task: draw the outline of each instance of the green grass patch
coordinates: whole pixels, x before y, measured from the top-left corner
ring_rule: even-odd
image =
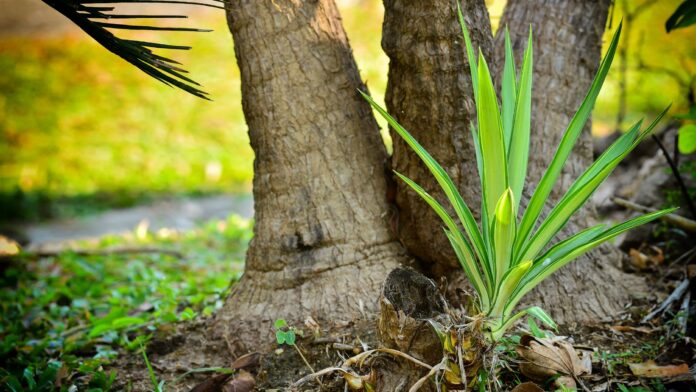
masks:
[[[192,231],[178,232],[166,229],[151,233],[143,226],[126,235],[105,237],[97,242],[75,244],[80,249],[103,252],[97,255],[80,255],[74,252],[64,252],[52,257],[38,258],[27,253],[9,261],[0,259],[0,315],[0,385],[9,388],[19,385],[24,390],[66,390],[74,385],[80,390],[108,390],[114,376],[103,372],[102,365],[115,357],[121,347],[135,352],[157,329],[172,323],[210,316],[222,306],[230,284],[241,276],[245,251],[252,234],[250,221],[234,216],[226,220],[209,222]],[[125,249],[146,247],[178,252],[182,257],[166,253],[143,253],[139,254],[107,253],[111,249]],[[55,388],[56,380],[60,380],[61,388]]]
[[[77,206],[89,199],[90,210],[136,204],[146,196],[250,191],[253,157],[242,112],[238,70],[235,64],[233,46],[222,12],[197,12],[188,24],[216,29],[214,33],[132,33],[143,39],[190,45],[195,49],[171,54],[190,70],[192,77],[204,85],[214,102],[204,101],[155,81],[104,49],[80,32],[57,36],[4,38],[0,40],[0,190],[0,219],[33,219],[81,213]]]
[[[183,64],[210,95],[214,102],[205,101],[159,83],[101,47],[80,31],[55,36],[33,37],[4,37],[0,39],[0,221],[34,220],[79,215],[109,208],[129,206],[167,195],[198,195],[225,192],[248,192],[251,188],[254,155],[250,147],[241,104],[240,79],[232,41],[223,12],[191,8],[191,21],[180,21],[183,25],[214,29],[213,33],[118,32],[131,38],[193,46],[192,51],[166,52]],[[380,47],[382,11],[381,2],[343,7],[344,21],[364,78],[379,101],[383,101],[388,61]]]

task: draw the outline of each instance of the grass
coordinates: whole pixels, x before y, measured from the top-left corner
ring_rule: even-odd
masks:
[[[1,37],[0,42],[0,221],[37,220],[54,217],[81,215],[103,209],[129,206],[167,195],[197,195],[224,192],[248,192],[251,187],[253,158],[242,113],[239,73],[234,56],[232,41],[222,12],[196,11],[188,25],[215,29],[214,33],[130,33],[139,37],[194,46],[194,50],[173,54],[210,93],[214,102],[206,102],[156,82],[105,50],[79,31],[51,36]],[[376,101],[382,105],[389,61],[380,46],[382,13],[381,2],[365,0],[341,0],[338,5],[362,76]],[[675,8],[679,0],[672,0],[651,8],[654,12],[637,21],[632,40],[635,49],[640,37],[645,37],[643,54],[670,60],[668,66],[684,73],[693,65],[693,28],[666,34],[660,27],[645,21],[652,15],[659,20]],[[665,75],[634,71],[635,60],[632,56],[629,78],[629,105],[636,113],[629,113],[628,121],[640,113],[653,112],[666,101],[674,100],[676,113],[682,105],[679,89]],[[594,124],[599,134],[612,131],[617,96],[616,73],[610,73],[605,92],[599,97]],[[504,0],[488,1],[494,23],[498,23]],[[384,138],[389,145],[389,136],[383,131]],[[385,123],[378,119],[384,131]]]
[[[192,51],[173,53],[174,58],[184,64],[195,80],[201,83],[214,101],[207,102],[166,86],[150,78],[99,46],[79,31],[56,36],[32,37],[2,37],[0,43],[0,220],[36,220],[55,217],[80,215],[107,208],[130,206],[166,195],[196,195],[226,192],[248,192],[251,188],[254,155],[250,147],[242,111],[239,73],[234,56],[233,44],[222,11],[196,11],[187,26],[213,28],[213,33],[177,33],[137,32],[128,34],[139,38],[194,46]],[[382,5],[378,2],[359,1],[344,5],[341,11],[364,77],[381,103],[386,84],[387,60],[380,47]],[[365,14],[376,23],[364,24]]]
[[[104,250],[116,247],[156,247],[180,252],[185,258],[164,254],[105,254],[93,256],[82,256],[72,252],[65,252],[53,257],[39,258],[26,254],[11,261],[0,259],[0,359],[0,385],[9,385],[14,379],[26,390],[41,390],[30,386],[34,383],[39,384],[42,376],[48,374],[52,385],[58,380],[66,389],[75,384],[79,391],[94,388],[107,390],[115,375],[104,374],[100,366],[116,357],[119,348],[137,352],[152,333],[172,323],[210,316],[221,307],[229,287],[242,274],[244,253],[251,234],[251,222],[234,216],[226,220],[209,222],[192,231],[178,232],[164,229],[157,232],[148,232],[143,225],[127,235],[105,237],[97,242],[76,244],[81,249]],[[59,371],[51,376],[56,366]]]
[[[208,102],[168,87],[148,77],[105,50],[79,32],[53,37],[5,38],[0,42],[0,133],[0,203],[5,205],[1,218],[28,219],[61,214],[60,205],[67,205],[63,212],[80,212],[70,205],[84,206],[86,200],[96,207],[131,205],[145,196],[151,198],[161,194],[192,194],[249,191],[252,174],[253,154],[249,144],[241,107],[238,70],[235,65],[233,48],[222,13],[203,12],[195,15],[192,25],[211,27],[216,32],[207,34],[160,34],[154,39],[193,45],[192,51],[173,54],[187,66],[196,80],[202,83],[215,101]],[[55,201],[58,208],[45,208],[49,201]]]

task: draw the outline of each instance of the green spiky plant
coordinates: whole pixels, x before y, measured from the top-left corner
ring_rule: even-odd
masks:
[[[481,221],[477,222],[449,176],[430,154],[391,116],[363,92],[364,97],[418,155],[438,182],[456,215],[452,217],[440,203],[420,186],[400,173],[395,174],[418,193],[443,221],[444,230],[463,269],[477,295],[476,307],[482,318],[482,330],[488,343],[496,342],[521,316],[530,315],[555,329],[555,323],[540,307],[531,307],[515,313],[515,308],[523,297],[547,277],[582,254],[628,230],[656,219],[674,210],[668,209],[644,215],[610,227],[599,225],[584,230],[549,247],[553,239],[610,173],[651,131],[666,112],[662,113],[643,131],[639,121],[619,138],[579,177],[539,224],[541,213],[561,171],[588,119],[609,69],[619,41],[621,25],[617,30],[588,92],[564,133],[554,157],[519,220],[518,207],[525,181],[529,151],[532,87],[532,35],[531,28],[521,71],[518,75],[515,67],[509,35],[505,34],[505,63],[502,77],[501,110],[487,63],[480,52],[476,63],[473,47],[460,10],[459,15],[469,61],[479,124],[471,126],[482,190]]]

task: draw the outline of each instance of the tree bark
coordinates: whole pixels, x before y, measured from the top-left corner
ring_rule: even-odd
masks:
[[[399,1],[385,1],[385,23],[383,44],[390,59],[390,80],[387,96],[387,105],[391,112],[433,155],[451,175],[472,208],[479,207],[480,191],[468,122],[475,114],[467,66],[453,7],[440,4],[439,8],[447,8],[451,46],[443,46],[443,22],[434,21],[428,12],[405,13]],[[515,50],[519,55],[524,49],[530,23],[534,32],[534,84],[532,110],[532,130],[527,188],[524,197],[528,198],[553,155],[564,130],[583,98],[599,63],[602,37],[609,1],[581,0],[509,0],[500,25],[509,26]],[[621,256],[612,246],[605,246],[578,260],[551,277],[524,301],[544,306],[559,322],[579,322],[594,321],[616,315],[630,299],[630,292],[642,284],[634,277],[624,275],[615,265]],[[434,214],[422,214],[426,206],[405,186],[398,186],[397,193],[400,221],[399,234],[406,247],[431,268],[433,274],[454,275],[445,268],[456,264],[454,256],[443,250],[450,248],[441,230],[442,224]],[[559,198],[578,174],[592,161],[592,146],[588,127],[569,159],[548,204]],[[392,162],[397,170],[403,172],[431,191],[439,188],[420,160],[400,141],[396,141]],[[462,8],[469,26],[487,58],[491,59],[486,37],[487,21],[482,1],[464,1]],[[562,233],[567,235],[588,224],[592,217],[583,210]],[[503,42],[499,33],[495,47],[498,59],[492,67],[502,69]],[[422,45],[399,38],[410,36],[415,30]],[[426,49],[441,46],[436,56]],[[403,59],[403,51],[411,54],[407,61]]]
[[[389,228],[389,207],[384,172],[387,155],[370,108],[356,91],[365,87],[361,81],[334,0],[235,0],[228,4],[228,19],[242,80],[242,102],[252,147],[255,153],[253,190],[255,206],[254,237],[248,250],[244,276],[234,286],[225,306],[217,316],[215,329],[246,345],[269,341],[273,320],[283,318],[297,326],[310,316],[320,323],[345,323],[376,311],[381,285],[388,272],[405,260],[405,253]]]
[[[534,86],[532,102],[532,130],[526,195],[529,197],[552,158],[564,131],[588,90],[600,62],[602,38],[607,19],[610,0],[510,0],[501,19],[501,26],[508,26],[517,60],[520,65],[530,25],[534,35]],[[624,273],[620,269],[621,253],[614,245],[604,244],[567,266],[545,282],[525,299],[526,304],[540,304],[551,311],[559,321],[588,322],[614,317],[631,301],[633,296],[647,290],[645,282],[637,276]],[[571,184],[593,161],[591,128],[589,120],[566,164],[548,202],[551,207],[559,200]],[[563,238],[597,222],[593,204],[587,203],[571,220],[559,237]],[[496,48],[498,75],[502,72],[503,34],[496,34]]]
[[[385,12],[382,43],[383,49],[390,59],[388,83],[385,99],[388,111],[436,158],[463,192],[467,203],[477,215],[481,194],[476,175],[475,154],[469,130],[470,121],[475,120],[475,106],[461,29],[457,19],[456,3],[448,0],[424,0],[415,2],[403,0],[384,0]],[[404,183],[398,180],[396,201],[399,211],[397,230],[399,237],[410,253],[423,262],[434,276],[459,267],[455,256],[443,232],[440,218],[424,204],[423,200]],[[394,169],[420,184],[444,205],[449,205],[434,179],[411,148],[392,130],[393,148],[392,165]],[[483,1],[463,1],[462,8],[475,46],[481,47],[487,57],[491,59],[492,38],[488,12]]]

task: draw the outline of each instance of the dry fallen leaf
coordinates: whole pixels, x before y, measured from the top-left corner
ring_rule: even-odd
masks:
[[[252,352],[241,356],[234,360],[232,364],[231,363],[231,368],[237,370],[241,369],[245,369],[255,367],[259,365],[260,353],[256,352]]]
[[[532,382],[525,382],[518,385],[514,388],[513,388],[511,392],[544,392],[544,390],[536,384]]]
[[[566,340],[560,337],[550,338],[536,338],[530,335],[523,335],[516,351],[525,361],[520,364],[520,370],[524,375],[537,382],[542,382],[553,376],[559,376],[555,382],[568,388],[576,388],[575,378],[591,373],[591,359],[588,352],[582,352],[582,359],[577,353],[573,346]]]
[[[687,267],[687,275],[690,280],[696,279],[696,264],[689,264]]]
[[[631,371],[635,376],[657,378],[666,378],[685,375],[691,373],[687,364],[659,366],[652,360],[641,363],[633,363],[629,364]]]
[[[632,266],[638,270],[645,270],[652,269],[664,262],[664,255],[661,249],[655,246],[651,246],[642,251],[635,249],[631,248],[629,251],[630,261]]]
[[[243,370],[241,370],[237,376],[232,380],[225,385],[222,390],[224,392],[250,392],[254,390],[255,386],[255,378],[249,373]]]
[[[232,377],[232,374],[218,374],[209,378],[201,383],[196,385],[190,392],[215,392],[220,391],[222,387],[228,379]]]

